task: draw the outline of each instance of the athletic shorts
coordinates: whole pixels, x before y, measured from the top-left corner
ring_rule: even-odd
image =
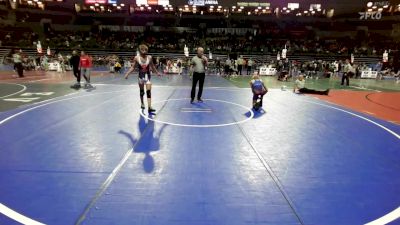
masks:
[[[87,77],[91,76],[90,75],[90,68],[81,68],[81,75],[83,75]]]
[[[144,77],[140,77],[139,75],[138,79],[138,83],[141,85],[146,84],[144,85],[151,84],[151,77],[146,75]]]
[[[253,92],[256,94],[264,94],[265,90],[266,89],[253,89]]]

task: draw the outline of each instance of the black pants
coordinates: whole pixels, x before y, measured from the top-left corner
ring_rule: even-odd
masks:
[[[77,80],[77,83],[80,83],[81,79],[81,74],[79,68],[75,68],[74,66],[73,71],[73,73]]]
[[[17,72],[19,77],[23,77],[24,76],[23,73],[23,67],[22,63],[16,63],[14,64],[14,68],[15,68]]]
[[[201,99],[205,77],[205,73],[200,73],[194,72],[193,75],[193,79],[191,93],[191,99],[194,100],[195,96],[196,89],[197,83],[198,81],[199,83],[199,89],[197,97],[197,99]]]
[[[241,75],[242,75],[242,71],[243,67],[242,65],[238,65],[238,74]]]
[[[349,86],[349,74],[347,73],[343,73],[342,78],[341,85],[344,85],[344,81],[346,80],[346,85]]]
[[[252,66],[247,66],[247,75],[250,75],[252,70]]]
[[[314,94],[325,95],[326,93],[326,91],[319,91],[311,89],[303,88],[299,89],[300,94],[301,93],[308,94]]]
[[[224,66],[224,71],[225,75],[229,74],[229,66],[224,65],[226,66]]]

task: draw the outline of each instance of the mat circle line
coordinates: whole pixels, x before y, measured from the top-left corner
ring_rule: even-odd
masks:
[[[145,114],[143,110],[139,110],[142,117],[151,121],[158,123],[175,126],[184,127],[206,128],[230,126],[244,123],[250,120],[254,117],[254,112],[249,108],[245,106],[232,102],[222,100],[212,99],[204,99],[204,101],[209,101],[220,102],[237,106],[245,109],[249,111],[251,115],[247,118],[243,120],[235,122],[218,124],[203,124],[205,125],[199,124],[190,124],[174,123],[160,120],[152,118]],[[162,103],[170,101],[188,101],[191,99],[187,98],[181,98],[179,99],[168,99],[160,101],[154,102],[152,103],[155,104]]]
[[[400,111],[400,109],[390,106],[377,102],[370,98],[371,95],[374,95],[378,93],[371,93],[369,94],[368,94],[365,96],[366,100],[377,105],[379,105],[383,107],[397,111]]]
[[[1,99],[8,97],[24,92],[27,88],[25,85],[14,83],[4,83],[2,84],[7,84],[16,85],[22,87],[22,89],[18,91],[4,96],[0,96],[0,100]]]

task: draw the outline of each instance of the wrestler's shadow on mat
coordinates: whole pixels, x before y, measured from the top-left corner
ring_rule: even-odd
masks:
[[[139,132],[140,130],[140,135],[138,139],[135,139],[132,134],[121,129],[118,133],[128,138],[133,148],[134,153],[141,153],[145,154],[145,158],[143,160],[143,168],[146,173],[151,173],[154,171],[155,165],[154,159],[151,154],[151,152],[155,152],[160,150],[160,138],[163,131],[167,125],[163,124],[161,128],[155,131],[155,125],[154,121],[147,120],[141,115],[138,124]],[[150,114],[149,116],[151,119],[152,117]]]

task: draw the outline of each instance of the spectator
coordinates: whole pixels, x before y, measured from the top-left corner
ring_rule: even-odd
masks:
[[[343,68],[343,73],[342,78],[341,85],[344,85],[345,79],[346,81],[346,85],[349,86],[349,78],[351,70],[351,65],[349,60],[347,58],[345,64]]]
[[[241,55],[237,60],[236,63],[237,61],[237,66],[238,74],[241,75],[242,75],[242,71],[244,63],[244,61]]]
[[[23,69],[22,60],[21,51],[19,52],[15,51],[13,55],[14,68],[15,68],[17,73],[20,78],[24,77],[23,73]]]
[[[79,88],[82,86],[80,85],[81,79],[81,72],[79,68],[80,62],[80,56],[78,55],[76,50],[74,50],[72,54],[72,56],[69,61],[73,71],[74,76],[76,77],[76,81],[77,81],[73,86],[72,84],[71,88]]]
[[[254,64],[254,61],[250,58],[247,63],[247,75],[250,75],[252,73],[252,69]]]
[[[225,62],[224,68],[225,72],[225,76],[226,74],[227,76],[231,75],[231,70],[232,62],[229,57],[228,57],[226,61]]]
[[[180,59],[178,59],[177,62],[178,74],[181,75],[182,71],[182,63]]]
[[[114,70],[116,73],[120,73],[121,71],[122,65],[118,62],[120,61],[116,61],[114,66]]]
[[[215,67],[217,75],[220,75],[221,73],[221,61],[219,57],[217,57],[215,61]]]

